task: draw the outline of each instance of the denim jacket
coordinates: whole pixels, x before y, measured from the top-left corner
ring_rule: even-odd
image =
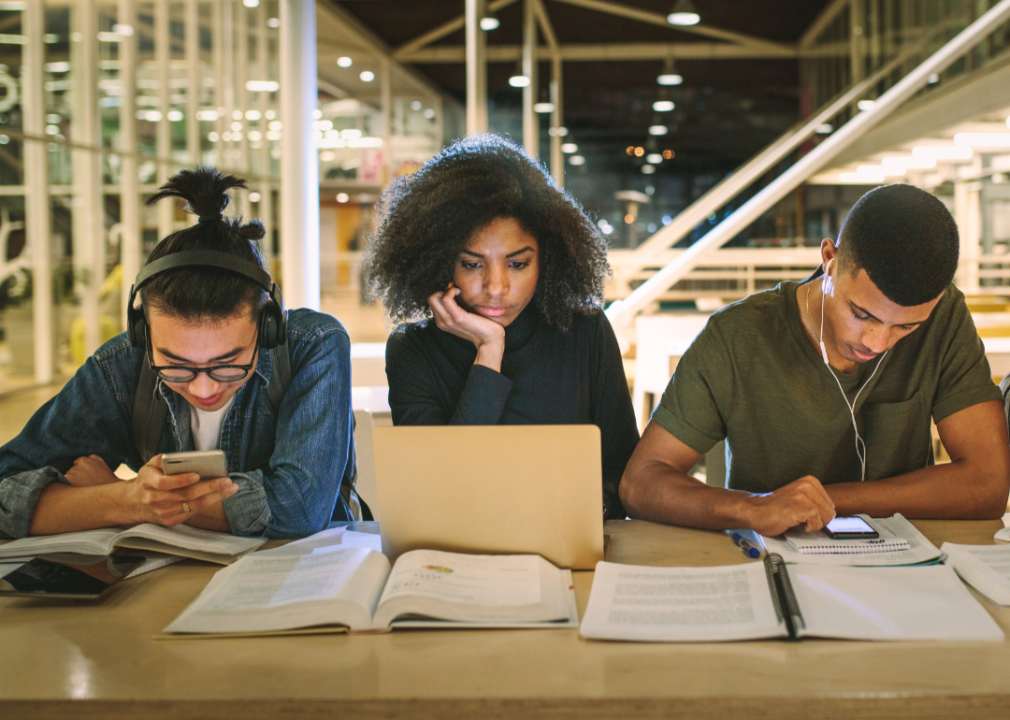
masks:
[[[353,519],[338,491],[348,463],[353,462],[353,422],[350,401],[350,342],[346,331],[334,317],[302,308],[289,312],[287,336],[293,377],[277,413],[273,411],[265,390],[275,366],[272,353],[261,351],[254,374],[239,389],[222,426],[220,448],[225,452],[231,477],[240,490],[222,503],[234,534],[283,538],[301,537],[323,530],[332,519]],[[132,438],[132,414],[137,383],[146,352],[131,346],[124,333],[104,344],[78,371],[57,396],[38,410],[17,437],[0,449],[0,537],[25,537],[40,493],[51,482],[68,484],[63,475],[78,457],[97,453],[112,470],[124,463],[136,471],[142,463]],[[168,403],[169,414],[159,445],[159,453],[194,450],[187,401],[160,381],[157,387]]]

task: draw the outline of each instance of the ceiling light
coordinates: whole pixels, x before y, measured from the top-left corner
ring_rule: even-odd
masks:
[[[875,106],[876,102],[873,100],[862,100],[857,103],[857,108],[861,111],[866,111],[871,109]]]
[[[652,174],[656,172],[656,168],[653,165],[647,164],[642,166],[641,172],[644,174]]]
[[[577,144],[573,143],[563,143],[560,148],[563,153],[570,154],[577,152],[578,148]]]
[[[665,100],[660,100],[653,103],[653,110],[656,112],[667,112],[671,111],[675,108],[675,104],[673,101]]]
[[[533,107],[534,112],[542,114],[549,113],[553,112],[555,108],[553,103],[547,102],[542,102],[538,103],[535,103]]]
[[[876,184],[883,183],[885,179],[883,173],[873,174],[867,174],[856,172],[846,172],[839,175],[840,181],[844,183],[867,184]]]
[[[657,82],[660,85],[669,86],[682,85],[683,79],[681,75],[673,73],[666,73],[658,75]]]
[[[643,147],[639,146],[634,148],[634,155],[637,157],[642,157],[645,153],[645,151]]]
[[[353,62],[352,58],[346,56],[342,56],[337,59],[337,63],[339,67],[346,68],[352,66]]]
[[[167,114],[168,120],[174,122],[178,122],[183,120],[184,116],[182,112],[178,110],[170,110]]]
[[[938,73],[934,73],[929,76],[927,80],[928,84],[935,84],[940,81],[940,77]]]
[[[494,13],[488,11],[479,23],[482,30],[487,31],[491,31],[496,29],[500,26],[500,22]]]
[[[530,78],[520,73],[518,73],[511,76],[508,81],[510,86],[518,88],[524,88],[530,85]]]
[[[420,111],[423,107],[423,104],[419,101],[414,100],[416,101],[412,101],[410,106],[412,110],[416,111]]]
[[[663,159],[662,155],[658,153],[652,153],[646,156],[646,162],[651,164],[656,165],[661,163]]]
[[[362,72],[361,72],[359,76],[362,81],[367,83],[372,81],[376,78],[373,72],[367,70]]]
[[[697,25],[700,21],[700,16],[697,12],[691,0],[677,0],[667,17],[667,21],[672,25],[685,26]]]
[[[248,199],[250,202],[257,203],[261,201],[262,197],[260,193],[254,191],[249,194]]]
[[[341,203],[345,203],[349,202],[350,198],[347,193],[338,193],[336,197],[337,202]]]
[[[569,131],[566,127],[551,127],[548,132],[551,137],[558,136],[563,137],[567,136]]]
[[[971,148],[948,145],[949,146],[921,146],[913,148],[912,155],[917,158],[940,160],[966,160],[972,158],[973,152]]]
[[[834,129],[832,125],[828,123],[824,123],[819,125],[815,128],[814,132],[818,134],[830,134]]]
[[[273,29],[280,28],[280,18],[268,18],[267,22],[267,26]]]
[[[666,135],[669,131],[668,127],[664,125],[651,125],[648,131],[650,135],[659,136]]]
[[[251,81],[246,81],[246,90],[253,92],[276,92],[279,88],[279,83],[275,81]]]
[[[243,5],[248,8],[257,8],[260,4],[259,0],[243,0]]]
[[[584,165],[586,161],[584,157],[580,155],[571,155],[568,159],[571,165],[579,166]]]
[[[905,168],[891,167],[884,167],[880,165],[863,165],[858,167],[859,174],[866,175],[901,176],[905,175],[907,171]]]
[[[434,119],[436,115],[436,111],[431,108],[427,108],[429,109],[424,110],[423,115],[426,119]]]
[[[972,147],[1010,147],[1010,133],[957,133],[954,137],[955,144],[959,146]]]
[[[930,169],[936,167],[936,160],[928,158],[920,158],[909,156],[890,156],[882,159],[881,163],[884,168],[919,169]]]
[[[667,149],[662,151],[662,157],[667,160],[673,159],[675,157],[675,153],[672,149]]]

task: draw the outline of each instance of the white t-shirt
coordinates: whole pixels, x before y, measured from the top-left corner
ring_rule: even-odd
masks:
[[[214,411],[201,410],[190,404],[191,431],[195,449],[199,451],[215,450],[220,449],[220,443],[221,431],[224,420],[234,400],[234,395],[223,407]]]

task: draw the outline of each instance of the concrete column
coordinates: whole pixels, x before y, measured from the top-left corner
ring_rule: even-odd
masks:
[[[188,162],[192,168],[201,164],[201,149],[200,122],[197,117],[201,104],[203,78],[201,73],[199,51],[199,17],[197,0],[186,0],[185,11],[185,56],[187,73],[186,114],[185,118]],[[196,221],[196,217],[191,217],[191,223]]]
[[[168,115],[170,108],[171,50],[169,4],[168,0],[155,0],[155,60],[157,68],[157,93],[158,107],[161,117],[156,126],[156,153],[159,159],[169,159],[172,154],[172,128]],[[162,201],[156,205],[159,241],[172,233],[175,229],[174,220],[175,201]],[[173,173],[174,168],[170,163],[159,161],[157,177],[159,185],[165,183]]]
[[[535,11],[535,3],[531,0],[524,0],[523,40],[522,63],[523,74],[529,79],[529,83],[523,90],[523,140],[525,149],[531,157],[536,158],[539,153],[539,122],[533,107],[537,100],[538,94],[538,66],[536,54],[537,48],[537,29]]]
[[[252,11],[242,4],[235,6],[236,17],[234,34],[235,38],[236,76],[235,80],[236,104],[241,117],[238,121],[242,124],[241,138],[238,142],[238,160],[233,166],[241,173],[239,177],[246,177],[251,169],[251,163],[249,143],[250,120],[245,116],[250,107],[250,94],[246,87],[246,82],[250,79],[249,68],[249,16]],[[249,215],[248,191],[237,189],[234,193],[237,210],[245,215]]]
[[[120,186],[120,234],[121,262],[123,277],[122,307],[121,311],[123,327],[127,324],[126,311],[130,296],[129,290],[142,265],[142,240],[140,222],[140,206],[138,160],[132,153],[137,153],[136,99],[137,95],[136,68],[137,64],[136,0],[118,0],[118,22],[133,29],[132,34],[122,37],[119,47],[120,68],[119,73],[122,92],[119,116],[119,149],[126,154],[121,157]]]
[[[26,196],[26,238],[32,261],[33,287],[33,338],[35,380],[39,383],[52,382],[54,372],[54,351],[55,319],[53,309],[50,202],[48,193],[46,143],[26,141],[24,145],[24,177]],[[22,46],[23,73],[22,78],[22,103],[24,132],[38,136],[44,135],[44,9],[41,3],[29,3],[23,12],[24,33],[26,37],[26,44]]]
[[[380,100],[382,119],[382,149],[381,153],[382,163],[381,178],[380,182],[383,187],[389,182],[392,176],[393,161],[392,156],[392,93],[391,60],[383,55],[380,59]]]
[[[287,305],[292,308],[303,307],[318,309],[320,305],[319,240],[319,195],[318,162],[313,130],[313,112],[318,104],[315,4],[312,0],[280,0],[280,97],[282,130],[281,181],[281,234],[282,284]]]
[[[466,111],[468,136],[485,132],[488,128],[487,89],[487,56],[485,32],[480,27],[480,19],[485,16],[487,5],[485,0],[465,0],[466,77]]]
[[[559,132],[564,123],[563,106],[563,65],[560,57],[553,57],[552,62],[552,77],[550,87],[550,98],[554,108],[551,114],[551,127],[553,131],[550,136],[550,165],[552,174],[559,188],[564,186],[564,156],[561,150],[563,139]]]
[[[273,209],[273,183],[269,180],[271,173],[270,141],[266,139],[267,128],[269,121],[266,116],[269,109],[270,93],[259,92],[258,109],[260,113],[259,129],[263,136],[259,153],[259,174],[263,179],[258,187],[262,198],[259,204],[259,215],[264,227],[265,235],[261,245],[261,250],[268,269],[272,266],[273,249],[272,242],[274,228]],[[269,43],[267,21],[268,17],[266,3],[261,2],[257,14],[258,79],[264,81],[270,80]]]
[[[89,357],[101,343],[99,298],[100,288],[105,276],[105,236],[100,153],[88,150],[73,150],[74,207],[72,211],[75,278],[81,302],[80,309],[84,324],[84,354]],[[98,69],[97,10],[95,0],[80,0],[73,8],[74,17],[71,25],[80,38],[71,41],[71,76],[73,84],[73,114],[71,126],[72,141],[86,146],[99,147],[100,143],[97,91]]]

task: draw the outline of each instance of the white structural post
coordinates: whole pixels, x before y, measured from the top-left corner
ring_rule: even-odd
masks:
[[[270,141],[266,137],[267,133],[270,92],[258,92],[258,106],[260,117],[258,126],[262,136],[259,155],[259,174],[262,179],[259,186],[261,198],[259,205],[259,215],[264,227],[265,233],[261,248],[268,271],[272,267],[274,222],[273,215],[273,184],[270,179],[271,173]],[[257,25],[258,75],[257,80],[264,81],[270,80],[269,46],[266,4],[261,2],[259,7],[256,21]]]
[[[119,74],[121,89],[121,102],[119,112],[119,148],[122,152],[120,168],[120,243],[122,275],[123,274],[121,308],[123,328],[128,324],[126,313],[130,295],[129,290],[142,265],[142,242],[140,224],[140,204],[137,150],[137,82],[136,77],[137,55],[136,9],[134,0],[119,0],[117,12],[121,35],[119,46]]]
[[[537,30],[535,7],[535,0],[524,0],[523,17],[522,71],[528,80],[528,84],[523,89],[523,140],[525,149],[531,157],[536,158],[539,153],[539,122],[533,107],[537,100],[538,94]]]
[[[480,26],[480,21],[486,13],[487,5],[486,0],[465,0],[466,81],[466,104],[467,136],[487,132],[488,126],[487,83],[487,60],[486,37]]]
[[[878,98],[874,106],[856,116],[745,203],[729,217],[696,242],[673,262],[664,267],[624,299],[613,303],[606,312],[619,334],[627,340],[634,315],[644,309],[675,283],[687,276],[705,255],[719,248],[747,227],[762,214],[821,168],[924,86],[930,75],[943,71],[1010,16],[1010,0],[1001,1]]]
[[[281,0],[280,53],[280,97],[282,129],[281,180],[281,250],[283,290],[288,307],[305,307],[318,310],[320,305],[320,282],[319,189],[317,152],[314,141],[313,112],[318,104],[315,2],[311,0]]]
[[[157,176],[159,185],[165,183],[173,172],[173,167],[166,160],[172,156],[172,133],[171,122],[168,116],[170,109],[171,52],[169,4],[168,0],[156,0],[155,9],[155,57],[157,84],[157,98],[160,117],[156,125],[155,143],[157,156],[159,159]],[[156,209],[158,221],[158,240],[162,240],[174,231],[175,201],[164,201],[157,204]]]
[[[380,102],[382,118],[382,148],[381,155],[382,161],[380,182],[383,187],[389,182],[392,176],[393,161],[392,156],[392,64],[389,56],[381,56],[380,61]]]
[[[185,58],[187,83],[185,120],[186,126],[187,156],[189,164],[193,167],[202,164],[201,150],[200,123],[198,117],[202,92],[202,77],[200,71],[199,32],[199,10],[197,0],[186,0],[185,11]],[[196,217],[190,215],[190,223],[196,223]]]
[[[101,343],[99,295],[104,276],[104,225],[102,196],[101,155],[94,150],[74,149],[73,154],[73,174],[75,205],[73,209],[74,258],[75,276],[80,285],[81,313],[84,324],[84,355],[89,357]],[[73,80],[74,113],[72,124],[72,138],[75,143],[92,148],[100,147],[97,89],[98,68],[97,11],[95,0],[81,0],[74,6],[76,37],[71,43],[71,72]]]
[[[48,194],[46,144],[36,141],[25,141],[24,146],[24,178],[26,194],[26,238],[32,261],[33,285],[33,328],[35,381],[39,383],[52,382],[54,366],[54,321],[51,264],[50,219],[50,203]],[[29,3],[23,11],[23,20],[26,43],[23,47],[22,103],[24,132],[41,137],[44,129],[44,47],[43,40],[45,7],[40,3]]]
[[[555,56],[552,60],[552,77],[550,85],[550,97],[553,108],[551,115],[550,154],[550,165],[552,174],[556,183],[559,188],[564,186],[564,156],[561,149],[562,140],[561,129],[563,125],[563,64],[560,56]]]
[[[242,173],[241,178],[251,170],[248,112],[250,108],[250,94],[245,83],[249,78],[249,24],[248,20],[251,10],[243,5],[236,5],[235,33],[236,43],[236,75],[235,84],[237,109],[236,113],[239,117],[235,119],[240,125],[238,145],[238,161],[235,167]],[[248,191],[236,189],[235,194],[237,210],[244,214],[249,214]]]

